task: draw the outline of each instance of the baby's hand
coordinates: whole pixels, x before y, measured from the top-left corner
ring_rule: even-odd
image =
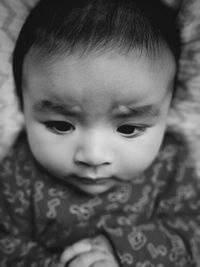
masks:
[[[101,235],[91,239],[85,239],[80,241],[65,249],[61,256],[61,260],[60,258],[61,263],[60,267],[65,267],[63,266],[72,267],[119,267],[119,265],[113,253],[113,250],[107,238],[102,235]]]

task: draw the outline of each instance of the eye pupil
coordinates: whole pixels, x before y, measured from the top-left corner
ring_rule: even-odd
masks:
[[[118,132],[122,133],[123,134],[130,135],[128,134],[133,134],[135,130],[135,127],[131,125],[123,125],[119,127],[118,128]]]
[[[72,125],[68,123],[64,122],[56,122],[54,126],[54,128],[60,131],[64,131],[62,132],[69,131],[72,127]]]

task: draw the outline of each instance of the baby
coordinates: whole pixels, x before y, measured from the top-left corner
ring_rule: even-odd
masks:
[[[179,32],[175,24],[176,14],[159,1],[137,0],[43,0],[32,10],[21,31],[14,52],[13,67],[17,93],[25,119],[25,130],[20,135],[13,148],[3,162],[0,171],[1,178],[0,213],[0,266],[9,267],[129,267],[195,267],[200,259],[200,200],[199,187],[192,168],[187,162],[187,149],[180,137],[166,131],[168,113],[174,92],[180,48]]]

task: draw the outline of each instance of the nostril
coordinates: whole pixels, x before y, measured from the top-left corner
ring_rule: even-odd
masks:
[[[74,161],[77,163],[75,164],[77,164],[84,167],[92,167],[107,166],[111,164],[111,163],[107,161],[103,162],[104,161],[98,161],[100,162],[96,161],[92,161],[91,159],[91,161],[87,160],[89,161],[79,160]]]
[[[75,164],[77,164],[84,167],[89,167],[92,165],[87,162],[79,160],[74,161],[77,163]]]

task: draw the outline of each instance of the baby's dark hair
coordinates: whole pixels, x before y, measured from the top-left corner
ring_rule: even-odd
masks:
[[[88,53],[92,51],[103,52],[111,50],[117,50],[121,53],[127,53],[134,49],[138,50],[150,57],[158,56],[164,47],[170,49],[177,63],[180,55],[180,36],[176,21],[176,12],[158,0],[41,0],[31,12],[24,24],[18,38],[14,52],[13,59],[13,69],[16,91],[22,106],[22,72],[24,60],[28,52],[32,49],[37,52],[39,57],[61,56],[66,53],[72,53],[77,50],[83,53]]]

